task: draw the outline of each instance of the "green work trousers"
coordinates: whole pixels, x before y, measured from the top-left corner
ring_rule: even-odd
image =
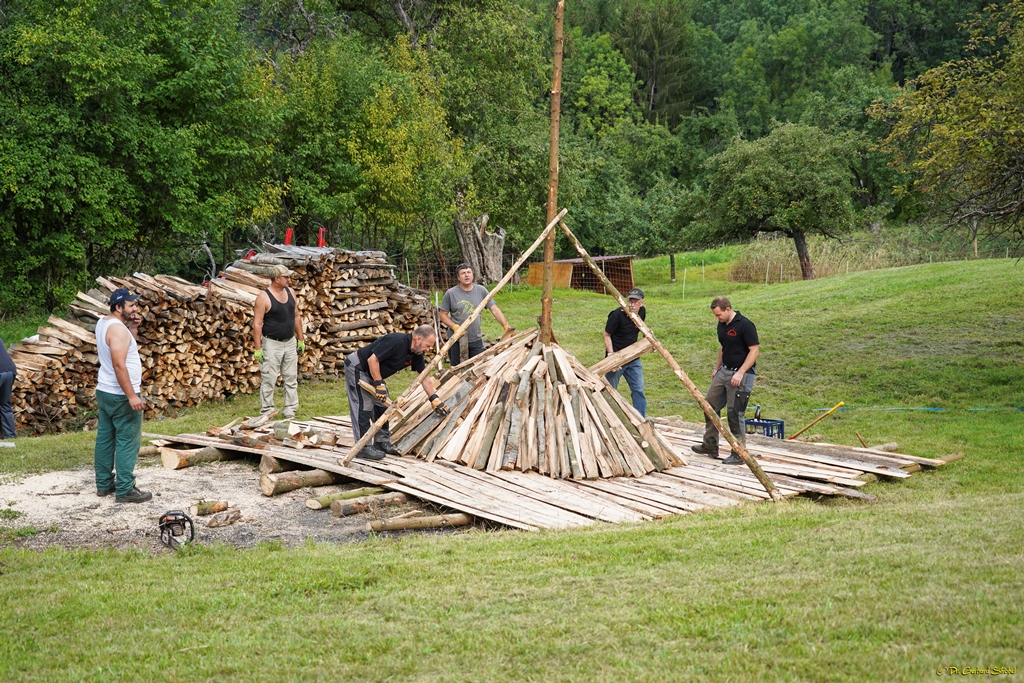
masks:
[[[127,397],[97,390],[98,419],[94,458],[97,491],[101,492],[114,490],[117,496],[129,495],[135,485],[134,469],[137,461],[140,446],[143,411],[133,411]]]

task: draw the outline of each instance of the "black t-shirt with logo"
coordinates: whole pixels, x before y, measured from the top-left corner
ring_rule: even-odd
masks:
[[[423,354],[416,354],[411,351],[412,334],[403,333],[391,333],[383,336],[357,351],[361,367],[366,373],[370,375],[367,361],[371,355],[376,355],[380,368],[381,378],[385,379],[407,367],[418,373],[422,372],[425,367]]]
[[[751,346],[760,345],[755,325],[736,310],[733,319],[729,324],[719,322],[717,328],[718,336],[722,349],[722,363],[726,368],[737,369],[742,365],[746,358]],[[756,363],[747,371],[755,374]]]
[[[622,308],[617,308],[608,315],[605,331],[611,338],[613,351],[619,351],[637,342],[639,334],[639,329]],[[637,313],[642,320],[646,319],[646,308],[642,305]]]

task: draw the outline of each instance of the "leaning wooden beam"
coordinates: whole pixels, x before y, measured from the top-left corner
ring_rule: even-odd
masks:
[[[670,353],[654,336],[650,329],[640,317],[633,312],[628,303],[592,259],[578,239],[564,223],[560,221],[560,226],[585,261],[630,318],[651,342],[673,371],[701,407],[706,415],[763,486],[774,502],[783,502],[783,496],[760,466],[747,450],[723,424],[720,418]]]
[[[442,363],[451,347],[467,332],[469,327],[501,289],[512,279],[528,258],[554,229],[568,210],[564,208],[546,227],[537,239],[520,257],[513,265],[502,279],[480,303],[473,312],[455,331],[432,361],[428,363],[424,369],[401,395],[386,409],[384,413],[353,446],[345,457],[339,460],[341,465],[348,465],[357,453],[368,443],[395,412],[396,408],[401,407],[425,378],[431,374],[436,366]]]
[[[646,337],[625,348],[611,354],[588,368],[590,371],[599,376],[615,371],[643,355],[649,352],[654,348],[649,338]]]

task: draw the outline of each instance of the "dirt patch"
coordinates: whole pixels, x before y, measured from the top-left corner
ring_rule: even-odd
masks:
[[[321,542],[349,542],[367,538],[366,524],[370,519],[387,518],[417,509],[431,509],[418,501],[349,517],[334,518],[329,510],[311,510],[304,505],[307,498],[365,486],[356,483],[310,489],[306,488],[271,498],[263,496],[258,487],[260,474],[255,464],[243,459],[171,471],[155,465],[136,469],[138,487],[155,494],[150,502],[138,504],[116,503],[113,496],[97,497],[92,469],[54,472],[14,479],[0,479],[0,530],[35,529],[41,533],[11,539],[11,546],[38,549],[54,546],[66,548],[112,548],[170,552],[159,540],[158,519],[164,512],[175,509],[186,510],[200,500],[226,500],[241,512],[241,519],[230,526],[207,528],[208,517],[195,517],[196,541],[205,544],[220,542],[244,549],[269,540],[292,548],[309,540]]]

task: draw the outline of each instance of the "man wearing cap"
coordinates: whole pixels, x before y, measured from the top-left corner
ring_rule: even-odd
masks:
[[[272,272],[271,285],[257,296],[254,306],[254,316],[253,331],[255,347],[254,360],[260,364],[261,376],[260,396],[261,414],[274,412],[274,393],[278,377],[283,377],[284,395],[283,418],[294,419],[299,404],[297,388],[298,365],[297,358],[304,351],[303,324],[293,291],[289,285],[293,272],[283,265],[274,265]]]
[[[609,313],[604,333],[604,343],[607,355],[621,350],[637,342],[640,330],[622,308],[618,307]],[[617,370],[606,374],[607,381],[617,390],[620,377],[624,376],[631,390],[631,400],[634,407],[641,415],[646,417],[647,400],[644,391],[645,387],[641,360],[637,358]],[[633,288],[628,293],[627,297],[631,310],[643,320],[647,319],[644,304],[644,292],[638,288]]]
[[[371,424],[381,417],[386,409],[384,401],[389,398],[385,380],[403,368],[408,367],[418,374],[425,369],[424,352],[434,344],[437,334],[431,325],[420,325],[411,334],[395,333],[384,335],[368,345],[350,354],[345,361],[345,374],[353,436],[356,442],[370,429]],[[386,423],[375,435],[373,445],[368,444],[354,457],[372,460],[382,459],[386,455],[400,455],[399,451],[391,444],[389,427]],[[442,417],[449,413],[449,409],[439,398],[435,392],[432,380],[428,374],[421,382],[421,386],[428,397],[435,412]],[[360,380],[373,385],[375,390],[372,394],[358,385]]]
[[[97,350],[100,363],[96,393],[98,412],[97,433],[94,454],[94,464],[98,497],[115,494],[117,503],[142,503],[152,499],[152,493],[139,490],[136,486],[134,471],[139,452],[144,403],[138,394],[141,386],[142,368],[135,333],[140,319],[136,302],[140,295],[131,293],[125,287],[113,290],[109,300],[110,314],[97,321],[95,330]]]
[[[711,310],[718,322],[717,330],[720,347],[710,386],[706,398],[712,409],[717,413],[726,405],[730,432],[741,443],[745,443],[745,424],[744,415],[755,380],[756,361],[759,355],[759,340],[755,325],[748,319],[732,309],[730,299],[720,295],[711,302]],[[707,417],[702,444],[690,447],[693,452],[715,458],[719,457],[719,432]],[[742,464],[742,459],[733,451],[723,464],[732,465]]]
[[[488,295],[488,290],[480,285],[474,284],[474,271],[468,263],[462,263],[457,266],[457,276],[459,284],[447,290],[439,307],[439,314],[441,322],[453,331],[459,327]],[[483,338],[479,316],[469,327],[464,337],[468,343],[468,350],[464,359],[458,345],[454,345],[449,351],[449,361],[453,367],[483,352]],[[492,299],[487,306],[506,333],[511,329],[500,309],[499,309]]]

